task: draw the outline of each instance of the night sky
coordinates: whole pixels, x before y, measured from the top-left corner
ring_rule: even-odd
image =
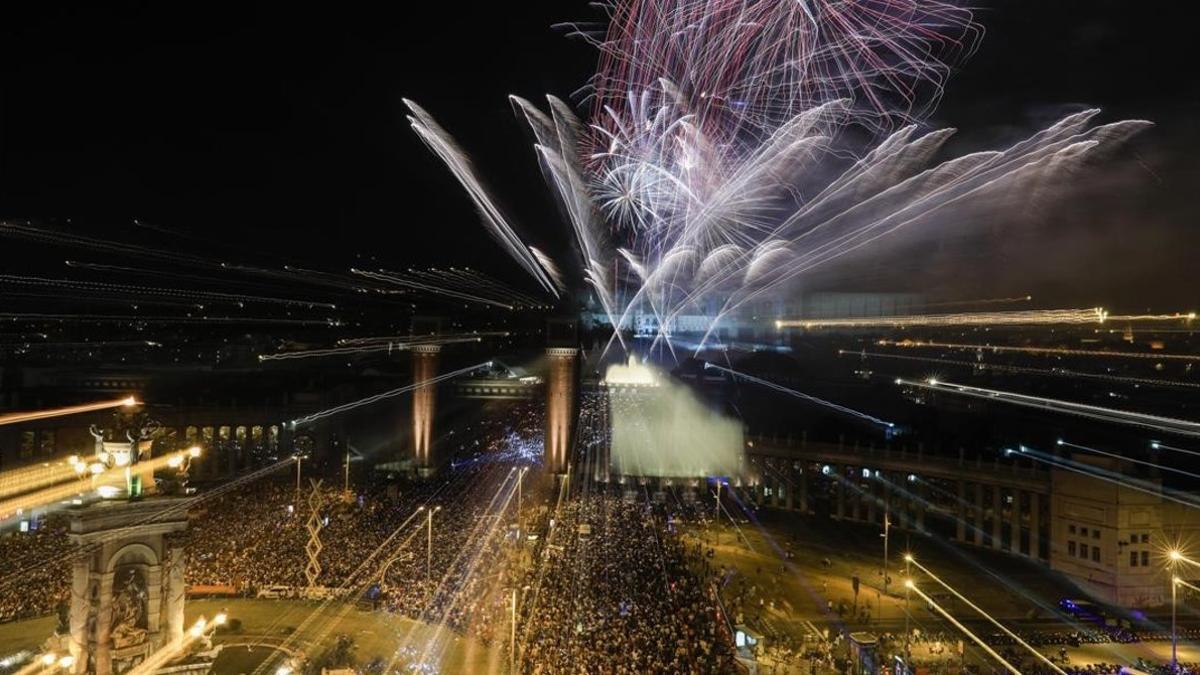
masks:
[[[376,255],[383,264],[470,262],[504,273],[512,268],[491,243],[455,182],[407,128],[401,97],[416,99],[470,150],[510,214],[534,243],[562,252],[568,239],[542,186],[527,134],[512,114],[506,96],[513,92],[535,100],[547,91],[565,97],[582,84],[595,66],[592,49],[550,27],[558,21],[598,18],[583,1],[507,3],[392,3],[385,7],[242,5],[204,11],[170,2],[65,7],[44,3],[5,3],[0,20],[0,218],[27,218],[105,236],[135,219],[244,250],[248,258],[294,261],[344,270],[358,254]],[[1193,200],[1200,183],[1195,160],[1199,96],[1189,3],[1020,0],[984,4],[976,14],[988,31],[980,49],[956,74],[932,122],[962,129],[955,150],[972,150],[1007,142],[1083,104],[1103,107],[1105,121],[1128,117],[1152,119],[1158,125],[1121,156],[1121,209],[1089,212],[1085,198],[1078,213],[1098,231],[1097,252],[1120,247],[1135,260],[1117,272],[1113,289],[1157,292],[1187,281],[1175,268],[1195,241]]]

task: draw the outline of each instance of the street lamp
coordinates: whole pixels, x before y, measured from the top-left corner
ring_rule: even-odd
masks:
[[[905,587],[905,636],[904,649],[905,667],[909,669],[910,655],[910,633],[909,620],[911,611],[909,602],[911,588],[906,582]],[[911,565],[914,559],[911,553],[906,553],[903,557],[905,564],[905,580],[911,580]]]
[[[1171,673],[1177,672],[1177,633],[1176,618],[1177,612],[1176,608],[1177,596],[1177,590],[1181,581],[1178,576],[1172,576],[1171,585]]]
[[[432,540],[432,518],[434,513],[441,510],[441,505],[429,510],[424,506],[420,506],[417,511],[425,511],[427,515],[427,581],[431,581]]]
[[[510,628],[510,673],[516,673],[516,656],[515,643],[518,599],[517,588],[513,586],[512,593],[512,600]],[[521,589],[522,595],[531,588],[528,584]]]
[[[885,505],[885,510],[882,535],[883,539],[883,594],[887,596],[888,590],[888,554],[890,523],[889,510]],[[880,619],[882,619],[882,610],[880,607]]]
[[[304,456],[298,453],[294,455],[296,462],[296,489],[299,493],[301,489],[301,466]]]
[[[518,473],[517,492],[517,507],[516,511],[517,531],[518,544],[520,541],[522,530],[521,510],[523,491],[523,477],[528,467],[522,467]]]

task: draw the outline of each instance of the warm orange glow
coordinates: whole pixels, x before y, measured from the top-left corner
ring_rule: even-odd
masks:
[[[413,439],[414,459],[418,467],[427,468],[431,466],[431,457],[434,419],[436,404],[436,384],[432,384],[419,387],[413,391],[412,431]],[[417,345],[412,348],[414,382],[423,382],[437,378],[440,346],[434,345]]]
[[[92,412],[119,407],[127,407],[139,405],[134,396],[112,401],[107,401],[36,411],[17,412],[0,415],[0,426],[63,416]]]
[[[547,350],[549,361],[546,389],[546,407],[544,457],[545,465],[550,472],[558,474],[565,473],[571,444],[576,383],[575,372],[577,353],[575,349],[552,348]]]
[[[0,472],[0,499],[27,492],[69,480],[77,480],[87,474],[89,464],[96,460],[95,456],[81,457],[73,455],[64,459],[59,459],[23,468]]]
[[[154,472],[169,466],[173,459],[187,454],[186,450],[166,454],[124,467],[107,468],[103,464],[95,463],[91,465],[92,475],[87,482],[73,479],[67,482],[42,489],[0,502],[0,520],[21,511],[68,499],[72,499],[82,494],[95,492],[101,488],[119,486],[124,489],[126,477],[126,471],[144,478],[152,476]]]

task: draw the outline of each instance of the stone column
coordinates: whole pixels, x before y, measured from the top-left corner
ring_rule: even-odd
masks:
[[[433,435],[434,418],[436,410],[436,383],[425,386],[421,386],[414,390],[412,398],[413,403],[412,418],[413,458],[418,471],[429,473],[433,468],[431,447]],[[413,379],[415,385],[437,377],[441,345],[414,345],[412,349]]]
[[[573,434],[576,388],[576,366],[578,358],[578,350],[574,348],[552,348],[545,349],[548,360],[548,376],[546,382],[546,397],[544,459],[546,467],[551,473],[562,474],[566,473],[573,441]]]

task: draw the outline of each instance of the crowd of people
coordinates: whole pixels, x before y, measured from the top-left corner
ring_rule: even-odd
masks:
[[[71,565],[67,556],[68,546],[65,520],[51,517],[33,524],[36,529],[0,534],[0,585],[0,623],[49,614],[59,610],[69,599]]]
[[[701,555],[665,526],[665,511],[646,502],[597,493],[565,503],[553,513],[556,520],[544,550],[540,576],[531,588],[532,599],[525,603],[519,648],[520,671],[531,674],[584,672],[602,674],[732,672],[733,666],[729,626],[717,602],[711,579],[704,576]]]

